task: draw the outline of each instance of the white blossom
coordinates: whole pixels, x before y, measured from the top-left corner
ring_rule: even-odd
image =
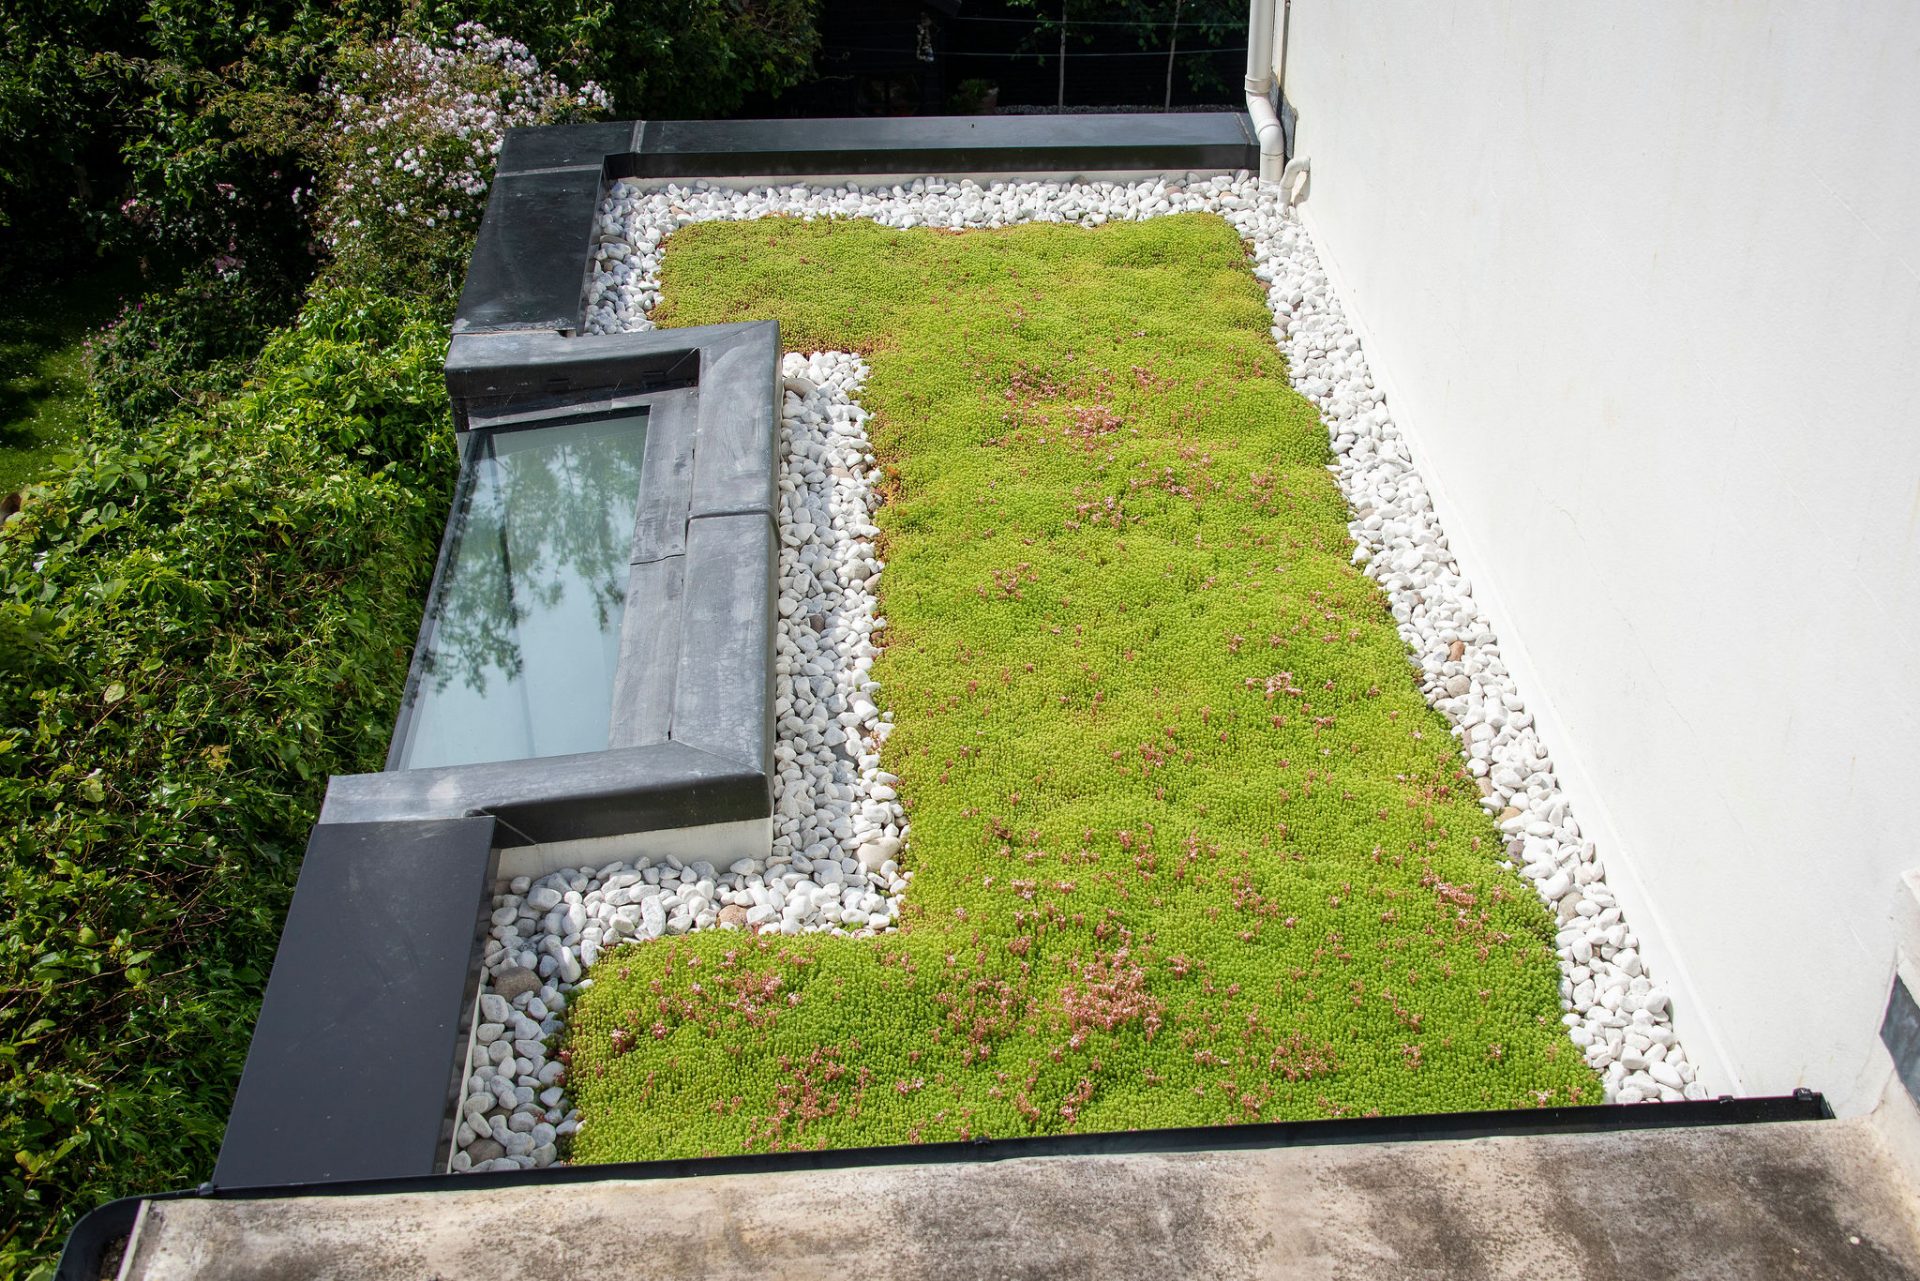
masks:
[[[611,106],[608,94],[591,80],[574,89],[541,68],[527,47],[474,22],[457,27],[445,46],[404,35],[377,43],[357,71],[324,82],[323,90],[334,106],[343,164],[333,176],[322,221],[323,237],[335,252],[379,210],[373,223],[412,222],[424,227],[477,222],[506,129],[606,111]]]

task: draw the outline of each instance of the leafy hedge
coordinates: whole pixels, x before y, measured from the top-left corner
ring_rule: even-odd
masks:
[[[291,289],[266,287],[252,275],[223,275],[201,266],[173,289],[152,292],[123,308],[119,316],[85,344],[88,380],[98,411],[120,428],[138,428],[152,423],[185,406],[203,406],[235,390],[271,332],[288,321],[299,304]]]
[[[605,91],[589,80],[575,87],[543,68],[525,45],[475,23],[463,23],[440,43],[405,35],[345,47],[323,86],[332,127],[318,190],[317,227],[331,259],[329,274],[408,293],[453,296],[463,280],[472,241],[483,214],[497,151],[510,127],[563,123],[592,117],[610,106]]]
[[[815,22],[821,0],[548,0],[530,5],[512,0],[438,0],[423,7],[446,29],[462,19],[482,22],[527,44],[543,63],[573,65],[609,89],[619,117],[692,119],[724,115],[739,108],[751,95],[775,95],[809,78],[820,40]]]
[[[0,30],[0,107],[49,104],[6,58],[39,39],[42,53],[59,44],[61,24],[107,23],[89,66],[136,80],[155,96],[103,124],[127,161],[135,195],[120,211],[150,247],[201,261],[175,290],[151,293],[90,344],[87,444],[0,529],[0,1153],[0,1275],[46,1268],[70,1221],[105,1198],[194,1182],[211,1170],[309,827],[328,774],[380,767],[455,467],[441,373],[449,311],[505,127],[575,118],[605,108],[605,94],[546,73],[526,46],[470,24],[435,39],[392,32],[400,5],[239,4],[207,15],[192,1],[144,9],[150,30],[119,30],[100,13],[42,14]],[[36,161],[0,162],[0,232],[20,178]],[[406,6],[409,28],[430,37],[442,27],[429,4]],[[166,45],[164,60],[117,56],[143,40]],[[81,113],[96,85],[55,105]],[[329,259],[317,264],[304,245],[310,230]],[[248,54],[212,72],[199,58]],[[318,280],[302,304],[300,280],[318,265]]]
[[[325,167],[327,150],[339,137],[321,83],[351,46],[404,32],[441,45],[465,22],[478,21],[525,45],[543,65],[601,79],[623,116],[693,118],[729,113],[753,95],[778,93],[812,74],[818,0],[458,0],[90,0],[75,4],[9,4],[0,9],[0,279],[107,244],[184,258],[226,253],[297,278],[306,262],[308,206],[292,194]]]
[[[297,323],[268,342],[245,389],[228,400],[117,428],[103,413],[82,456],[0,530],[0,889],[8,916],[0,935],[0,1195],[0,1275],[42,1260],[77,1214],[111,1196],[195,1182],[211,1168],[313,811],[328,774],[379,765],[450,489],[453,453],[441,375],[447,319],[438,305],[341,288],[310,299]]]

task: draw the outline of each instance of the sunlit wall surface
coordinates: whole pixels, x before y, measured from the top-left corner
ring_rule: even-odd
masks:
[[[1920,742],[1920,399],[1920,186],[1913,123],[1920,110],[1920,7],[1910,3],[1678,5],[1645,2],[1587,5],[1293,2],[1286,79],[1313,185],[1301,209],[1338,287],[1553,757],[1556,771],[1675,1004],[1676,1025],[1711,1086],[1758,1094],[1816,1086],[1848,1113],[1872,1106],[1892,1070],[1877,1037],[1896,958],[1890,914],[1903,872],[1920,861],[1911,833]]]

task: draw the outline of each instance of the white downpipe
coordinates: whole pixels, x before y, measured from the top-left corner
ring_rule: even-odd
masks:
[[[1244,85],[1247,95],[1265,96],[1270,88],[1272,76],[1271,60],[1275,12],[1278,0],[1250,0],[1248,64]]]
[[[1247,94],[1247,108],[1257,136],[1260,154],[1259,176],[1262,181],[1277,182],[1282,179],[1284,162],[1284,133],[1274,107],[1264,92],[1258,93]]]
[[[1269,96],[1272,80],[1272,61],[1275,14],[1280,0],[1250,0],[1247,74],[1244,83],[1247,109],[1257,138],[1260,154],[1259,176],[1261,180],[1277,182],[1281,179],[1285,162],[1283,129]]]

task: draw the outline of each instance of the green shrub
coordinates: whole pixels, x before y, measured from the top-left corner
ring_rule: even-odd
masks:
[[[980,77],[961,80],[948,100],[950,109],[959,114],[976,114],[984,112],[997,105],[999,88],[996,82]]]
[[[437,541],[454,464],[442,385],[446,317],[437,306],[342,289],[311,299],[296,324],[268,342],[243,393],[120,428],[101,421],[78,458],[0,530],[0,979],[0,1147],[10,1158],[0,1178],[0,1275],[44,1258],[76,1215],[112,1196],[195,1183],[211,1169],[302,849],[327,774],[379,767]]]
[[[76,1215],[109,1197],[196,1182],[211,1170],[302,851],[327,775],[380,767],[451,488],[453,456],[441,370],[451,306],[504,129],[595,111],[605,100],[542,73],[524,47],[467,26],[445,41],[350,39],[350,29],[303,30],[314,9],[254,16],[294,25],[272,36],[290,68],[344,42],[333,80],[275,106],[260,64],[224,68],[214,78],[181,64],[115,63],[170,93],[122,150],[168,196],[135,198],[121,211],[155,240],[211,254],[179,287],[150,295],[97,338],[89,357],[94,409],[79,453],[0,530],[0,981],[0,1150],[14,1155],[0,1179],[0,1276],[44,1261]],[[269,188],[289,184],[276,200],[314,210],[333,261],[289,329],[300,276],[222,229],[219,212]],[[283,150],[313,157],[318,185],[296,191],[270,158]],[[234,158],[266,166],[253,190],[220,178]]]
[[[444,23],[471,18],[524,42],[544,63],[577,65],[611,93],[614,108],[620,117],[692,119],[727,115],[756,95],[775,95],[809,78],[820,39],[814,23],[820,0],[554,0],[531,6],[506,0],[434,0],[423,11]]]
[[[0,277],[105,244],[182,258],[230,253],[296,274],[307,244],[309,201],[296,201],[342,138],[321,86],[328,75],[357,74],[366,52],[397,36],[445,50],[462,22],[476,20],[528,49],[551,70],[566,67],[600,78],[622,115],[690,119],[729,113],[754,95],[775,94],[812,74],[817,0],[546,0],[532,5],[491,0],[93,0],[83,4],[9,4],[0,23]]]
[[[332,54],[359,30],[391,24],[404,7],[393,0],[166,0],[92,0],[84,4],[10,4],[0,25],[0,274],[68,257],[101,244],[179,260],[227,253],[297,271],[307,236],[290,194],[308,170],[307,143],[321,133],[313,89]]]
[[[221,275],[209,265],[192,271],[184,282],[169,290],[153,292],[123,309],[118,317],[87,343],[87,373],[94,400],[107,419],[123,428],[147,425],[185,406],[204,405],[236,388],[248,365],[272,333],[297,310],[298,294],[284,282],[263,283],[235,269]]]
[[[607,107],[606,94],[589,81],[576,90],[541,68],[525,46],[469,22],[435,43],[405,35],[347,48],[324,89],[335,110],[320,185],[320,225],[336,278],[426,294],[452,294],[460,284],[506,128],[583,119]]]

